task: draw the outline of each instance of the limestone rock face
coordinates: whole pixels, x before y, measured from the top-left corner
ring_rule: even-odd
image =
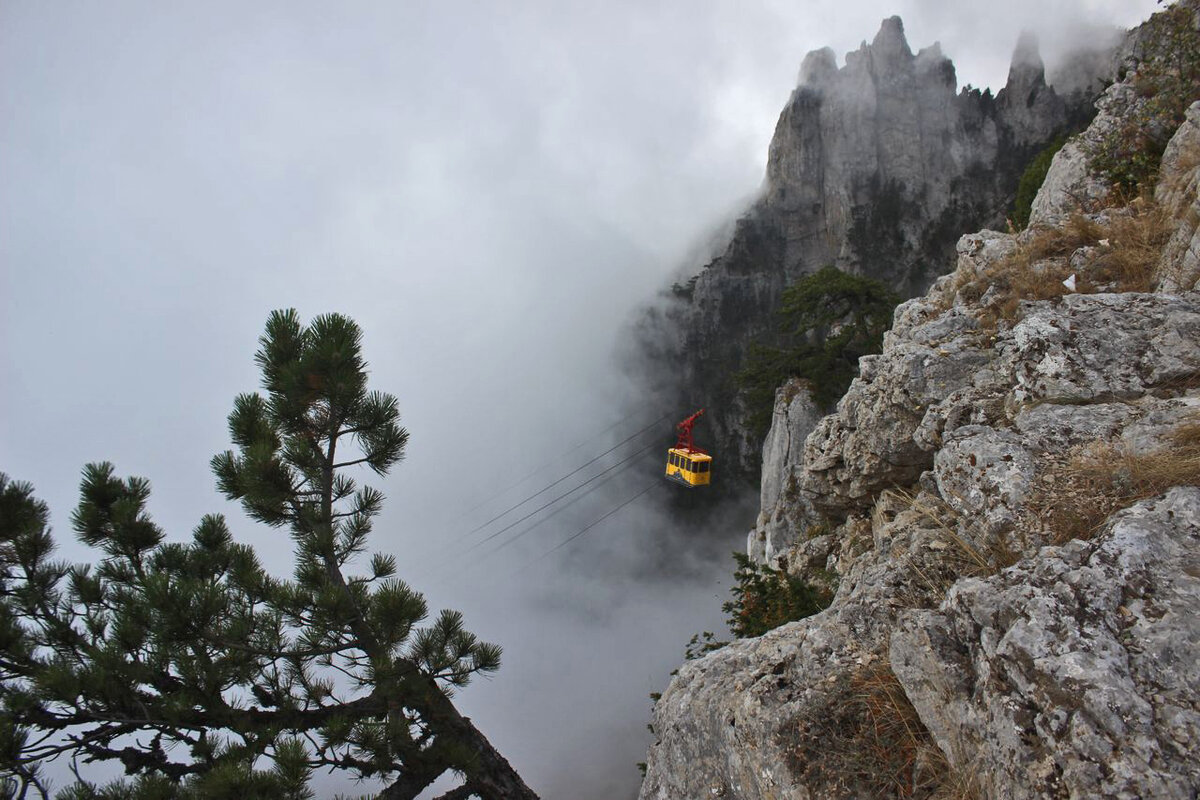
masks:
[[[1107,89],[1091,126],[1059,153],[1034,204],[1034,227],[1018,234],[984,229],[956,239],[955,269],[897,308],[881,354],[860,359],[859,374],[832,413],[820,419],[798,381],[780,388],[765,445],[760,514],[747,546],[754,559],[834,594],[826,610],[686,662],[657,703],[642,800],[830,798],[1196,798],[1200,793],[1200,419],[1200,105],[1194,104],[1167,146],[1152,203],[1099,209],[1109,190],[1091,172],[1086,148],[1141,112],[1144,97],[1127,80]],[[947,104],[935,76],[954,89],[936,47],[912,54],[894,17],[839,70],[830,51],[810,53],[777,135],[760,212],[742,219],[728,251],[697,279],[689,308],[750,332],[755,308],[776,290],[755,259],[765,256],[800,270],[812,252],[870,274],[848,231],[862,217],[853,161],[861,158],[878,176],[909,175],[921,165],[951,169],[963,141],[1004,150],[1056,111],[1031,39],[1019,43],[1006,91],[985,109],[963,94]],[[688,310],[675,319],[717,376],[725,343]],[[933,154],[918,140],[948,118],[971,132]],[[1157,269],[1125,284],[1105,265],[1135,259]],[[898,270],[905,270],[905,226],[892,242]],[[787,207],[787,222],[770,216]]]
[[[763,448],[763,478],[761,486],[760,511],[755,528],[748,537],[747,552],[758,563],[772,564],[783,550],[796,542],[798,532],[814,520],[813,512],[799,499],[797,479],[804,466],[804,442],[822,416],[804,383],[793,379],[777,390],[772,424]]]
[[[738,423],[739,402],[728,378],[740,368],[750,341],[772,342],[782,290],[797,279],[828,265],[884,281],[907,298],[924,291],[937,276],[952,269],[958,237],[986,225],[1001,226],[1025,163],[1065,126],[1070,109],[1046,83],[1035,41],[1024,38],[1017,47],[1008,85],[996,96],[971,89],[958,92],[955,68],[936,43],[914,54],[898,17],[887,18],[872,41],[847,54],[841,68],[829,48],[808,53],[800,68],[800,83],[780,115],[770,147],[762,196],[738,222],[728,246],[673,298],[666,314],[668,336],[675,339],[662,354],[662,326],[642,348],[645,353],[659,353],[676,374],[667,399],[674,407],[702,398],[727,473],[757,473],[761,443]],[[1091,102],[1076,97],[1075,117]]]
[[[1197,189],[1200,184],[1200,100],[1188,109],[1185,122],[1172,138],[1164,152],[1161,170],[1166,179],[1159,183],[1155,198],[1180,222],[1161,257],[1160,270],[1164,277],[1162,288],[1168,291],[1200,288],[1200,201]]]
[[[1167,149],[1157,193],[1172,235],[1162,251],[1155,292],[1066,291],[1045,300],[1020,297],[1011,270],[1045,271],[1055,258],[1086,276],[1096,252],[1114,247],[1093,242],[1041,261],[1029,255],[1041,233],[980,231],[958,239],[955,270],[897,308],[881,354],[862,358],[858,375],[832,414],[819,419],[798,382],[781,387],[763,453],[762,510],[747,545],[754,559],[836,592],[827,610],[685,663],[657,704],[642,799],[932,797],[939,788],[972,783],[975,795],[991,800],[1046,797],[1195,798],[1200,791],[1200,447],[1200,296],[1195,286],[1198,167],[1200,107],[1197,103]],[[873,63],[895,71],[919,59],[904,44],[898,21],[891,21],[843,70],[833,70],[827,52],[806,59],[804,75],[823,92]],[[1087,184],[1048,180],[1037,203],[1047,227],[1089,212]],[[893,682],[882,712],[901,714],[910,738],[897,744],[870,739],[880,722],[862,703],[882,677]],[[895,746],[911,747],[909,765],[879,780],[870,757]],[[1137,462],[1159,469],[1153,492],[1140,488]],[[1095,507],[1103,511],[1081,529],[1060,520]],[[1116,123],[1102,114],[1084,136]],[[1035,65],[1027,64],[1026,85],[1037,85]]]
[[[896,624],[897,606],[888,598],[913,568],[936,569],[938,530],[918,515],[906,510],[878,531],[881,546],[860,557],[847,569],[834,606],[821,614],[777,628],[758,638],[736,641],[699,659],[685,663],[656,704],[653,730],[659,741],[651,747],[641,800],[679,800],[709,797],[767,800],[786,798],[873,797],[873,790],[833,771],[814,769],[797,754],[810,746],[819,749],[840,723],[833,711],[845,701],[848,689],[841,677],[878,662],[881,643]],[[911,562],[890,557],[901,549],[915,553]]]
[[[794,388],[781,390],[765,456],[772,477],[763,484],[763,512],[750,543],[755,556],[814,583],[830,572],[838,575],[837,593],[829,610],[755,639],[737,642],[684,666],[655,708],[654,745],[641,798],[739,797],[748,798],[875,796],[877,789],[837,777],[813,761],[821,740],[842,734],[847,721],[834,712],[849,699],[847,681],[876,661],[889,664],[937,746],[952,763],[978,774],[985,798],[1065,796],[1190,797],[1200,788],[1200,770],[1193,757],[1200,733],[1200,615],[1200,489],[1177,490],[1116,515],[1097,539],[1043,549],[1047,531],[1021,527],[1024,507],[1042,470],[1069,448],[1092,442],[1115,442],[1133,455],[1171,448],[1171,432],[1200,420],[1200,392],[1189,377],[1200,374],[1200,293],[1075,295],[1026,304],[1024,318],[1011,327],[982,331],[978,309],[949,305],[950,281],[900,308],[883,353],[866,365],[835,413],[818,421],[799,452],[795,436],[812,422],[808,401]],[[1005,253],[999,239],[990,234],[964,241],[960,269],[976,269],[985,253]],[[819,522],[826,532],[808,538],[797,534]],[[1017,565],[997,572],[1013,556]]]
[[[651,750],[651,765],[641,790],[641,800],[673,800],[715,797],[755,800],[819,797],[820,793],[800,785],[788,767],[786,727],[789,719],[820,703],[824,678],[836,667],[851,664],[856,655],[845,627],[804,621],[775,630],[759,638],[735,642],[702,659],[686,663],[656,705],[654,731],[660,742]]]
[[[1086,131],[1070,140],[1055,154],[1042,187],[1032,204],[1029,225],[1033,227],[1061,224],[1072,212],[1098,207],[1108,194],[1110,187],[1091,171],[1087,152],[1122,124],[1125,117],[1138,111],[1145,101],[1129,83],[1117,82],[1108,87],[1096,104],[1097,114]]]
[[[937,610],[913,612],[903,619],[890,641],[891,665],[941,749],[989,765],[981,777],[986,798],[1098,797],[1192,798],[1200,787],[1200,659],[1200,488],[1173,489],[1165,497],[1144,501],[1114,516],[1097,539],[1048,548],[993,578],[963,581],[954,587]]]
[[[1010,402],[1081,403],[1140,397],[1151,388],[1184,379],[1200,370],[1200,310],[1193,296],[1130,294],[1069,295],[1053,305],[1045,302],[1030,305],[1026,317],[1011,331],[1017,365]]]
[[[814,507],[832,519],[843,520],[851,511],[868,509],[876,492],[889,486],[910,484],[932,466],[933,443],[915,436],[932,409],[940,409],[946,401],[959,397],[987,367],[992,357],[977,343],[976,322],[970,316],[953,311],[913,325],[909,318],[929,313],[921,301],[911,301],[896,310],[897,325],[909,326],[906,337],[887,336],[882,355],[860,359],[860,374],[840,402],[836,414],[823,418],[805,444],[806,469],[799,479],[801,492]]]
[[[838,574],[838,591],[829,610],[751,640],[739,641],[684,666],[657,705],[644,799],[712,796],[750,798],[875,796],[875,790],[807,761],[848,722],[833,712],[848,700],[847,681],[877,660],[889,664],[935,743],[951,762],[977,773],[985,798],[1065,796],[1188,797],[1200,788],[1200,769],[1191,755],[1200,735],[1200,615],[1200,489],[1177,490],[1116,515],[1097,539],[1042,549],[1045,533],[1017,526],[1039,471],[1068,448],[1092,441],[1119,442],[1134,454],[1171,448],[1170,433],[1200,419],[1200,392],[1179,378],[1200,373],[1200,294],[1081,295],[1029,304],[1023,322],[984,336],[971,308],[943,308],[947,286],[900,308],[883,354],[871,362],[834,413],[818,422],[798,455],[794,442],[798,422],[808,423],[806,400],[782,390],[764,458],[772,465],[757,533],[770,533],[755,555],[815,583],[821,570]],[[966,243],[960,266],[972,265],[987,248]],[[795,534],[820,519],[830,532],[808,539]],[[969,577],[996,572],[1013,549],[1026,557],[990,578]],[[784,486],[794,476],[803,491],[791,494]],[[1098,336],[1132,349],[1107,349]],[[775,529],[777,520],[804,522]]]
[[[1126,294],[1068,295],[1060,300],[1028,302],[1025,318],[1012,328],[982,336],[972,311],[954,307],[937,315],[938,298],[912,300],[897,309],[896,322],[881,355],[861,359],[860,372],[833,415],[823,418],[805,443],[804,468],[797,479],[803,498],[821,513],[837,521],[869,509],[882,489],[911,484],[926,471],[951,462],[974,448],[1003,453],[1010,467],[1024,460],[1011,451],[1012,434],[968,427],[1006,425],[1030,404],[1102,403],[1116,399],[1131,400],[1200,372],[1200,303],[1194,295]],[[965,486],[941,486],[951,503],[964,502]],[[992,483],[970,489],[995,500],[1002,487]],[[976,256],[966,255],[960,267],[969,265]]]

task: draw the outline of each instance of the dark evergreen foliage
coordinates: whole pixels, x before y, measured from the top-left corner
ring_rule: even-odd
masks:
[[[1068,137],[1065,135],[1058,138],[1034,157],[1019,180],[1011,220],[1016,228],[1023,229],[1028,225],[1031,212],[1032,203],[1045,179],[1055,154],[1066,144]]]
[[[799,620],[819,612],[828,606],[832,599],[831,594],[810,585],[798,577],[751,561],[748,555],[734,552],[737,568],[734,574],[736,584],[731,590],[734,598],[721,607],[730,616],[727,621],[731,632],[738,638],[757,637],[787,622]]]
[[[871,279],[844,273],[830,266],[799,280],[784,291],[781,309],[781,346],[751,345],[745,368],[736,377],[748,409],[747,426],[761,436],[770,425],[775,389],[791,376],[807,380],[817,404],[830,407],[843,394],[856,374],[859,357],[881,350],[883,333],[891,326],[892,311],[900,298],[884,284]]]
[[[825,589],[813,586],[796,576],[753,562],[746,553],[733,552],[735,562],[734,585],[731,589],[732,599],[722,605],[722,610],[729,615],[726,620],[729,631],[737,638],[757,637],[785,623],[806,618],[826,608],[832,600],[832,593]],[[705,631],[690,638],[685,649],[685,660],[694,660],[729,644],[728,640],[718,639],[712,631]],[[651,699],[657,702],[659,696],[652,694]]]
[[[150,484],[142,478],[120,479],[110,463],[86,466],[72,525],[80,541],[102,553],[96,565],[71,565],[54,560],[47,511],[28,485],[0,476],[0,770],[0,796],[50,795],[41,768],[46,760],[62,756],[77,764],[117,762],[132,779],[98,787],[81,779],[59,796],[71,800],[99,798],[309,798],[309,777],[318,769],[383,780],[380,798],[413,798],[447,771],[465,778],[454,797],[534,798],[532,791],[448,697],[452,689],[499,667],[501,649],[466,632],[460,613],[446,610],[430,623],[422,596],[396,577],[395,556],[374,554],[364,575],[348,573],[365,548],[384,496],[349,475],[358,466],[382,475],[402,458],[407,437],[393,396],[368,390],[359,329],[351,319],[331,313],[303,326],[294,310],[272,313],[255,359],[262,371],[264,393],[238,396],[228,422],[234,449],[212,458],[219,488],[253,518],[289,533],[295,554],[294,575],[286,580],[267,575],[251,548],[236,543],[222,516],[205,516],[186,543],[170,542],[146,512]]]

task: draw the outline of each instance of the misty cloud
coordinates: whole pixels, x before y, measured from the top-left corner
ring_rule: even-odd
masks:
[[[82,557],[67,525],[83,463],[104,460],[153,482],[152,512],[173,537],[186,537],[203,513],[222,511],[278,572],[291,563],[278,533],[250,524],[216,494],[207,459],[228,445],[225,421],[235,394],[258,386],[252,355],[270,309],[295,306],[304,317],[340,310],[362,325],[374,387],[396,394],[412,437],[407,459],[379,484],[389,497],[373,546],[400,554],[401,574],[438,606],[462,608],[472,631],[507,648],[501,672],[463,691],[458,701],[545,798],[629,797],[647,744],[648,692],[661,691],[691,634],[719,625],[731,570],[727,551],[743,545],[753,505],[736,506],[701,537],[655,538],[669,524],[638,501],[548,559],[543,553],[659,477],[655,457],[481,565],[464,555],[465,510],[543,464],[543,486],[587,458],[563,459],[573,446],[623,419],[633,390],[622,380],[614,348],[634,309],[699,263],[708,242],[761,183],[769,138],[806,52],[828,44],[839,58],[876,34],[882,18],[899,13],[914,50],[940,41],[963,84],[1000,86],[1021,29],[1036,29],[1046,64],[1103,24],[1133,24],[1155,9],[1152,0],[984,3],[877,2],[618,3],[585,8],[576,4],[230,3],[6,3],[0,6],[0,312],[3,322],[0,469],[37,487],[68,557]]]

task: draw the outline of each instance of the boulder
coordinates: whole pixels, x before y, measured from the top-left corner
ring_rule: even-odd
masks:
[[[1095,539],[1049,548],[994,577],[961,581],[936,610],[911,612],[903,618],[890,640],[890,663],[921,718],[947,757],[978,775],[984,797],[1018,800],[1049,797],[1194,798],[1200,789],[1200,658],[1200,488],[1175,488],[1162,497],[1145,501],[1115,515]]]

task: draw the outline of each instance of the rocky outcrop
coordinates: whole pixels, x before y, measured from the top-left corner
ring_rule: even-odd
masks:
[[[1163,251],[1158,269],[1163,278],[1162,289],[1169,291],[1200,289],[1200,165],[1200,101],[1188,108],[1185,123],[1167,146],[1163,156],[1162,171],[1170,178],[1161,182],[1156,192],[1156,199],[1172,217],[1181,221]]]
[[[1097,114],[1092,123],[1082,134],[1069,140],[1055,155],[1049,172],[1031,207],[1030,226],[1049,226],[1062,224],[1069,215],[1081,209],[1091,210],[1102,206],[1112,188],[1091,170],[1087,153],[1095,148],[1131,115],[1137,113],[1146,101],[1129,82],[1116,82],[1107,88],[1096,103]]]
[[[1200,659],[1200,488],[1177,489],[1116,514],[1095,539],[1045,549],[994,577],[964,581],[953,587],[937,610],[912,612],[903,619],[889,642],[892,667],[938,745],[959,763],[987,765],[978,773],[983,795],[1018,800],[1052,797],[1194,798],[1200,785]]]
[[[642,352],[656,354],[655,371],[675,369],[666,400],[673,406],[705,405],[726,476],[740,472],[757,475],[761,441],[742,427],[736,391],[729,378],[739,369],[750,341],[773,342],[781,293],[788,284],[827,265],[884,281],[906,298],[919,293],[953,265],[955,241],[963,234],[986,225],[1001,226],[1026,161],[1064,128],[1069,116],[1088,106],[1077,97],[1073,110],[1046,83],[1035,40],[1027,36],[1017,44],[1007,86],[996,96],[973,89],[958,90],[954,66],[936,43],[913,54],[898,16],[885,20],[874,39],[847,55],[841,68],[829,48],[808,53],[801,67],[799,84],[780,116],[771,144],[762,196],[738,222],[728,246],[693,279],[677,287],[662,326],[657,326]],[[664,335],[676,341],[660,353]]]
[[[836,741],[861,721],[846,717],[848,683],[878,662],[888,662],[936,745],[975,782],[974,794],[991,798],[1098,797],[1191,798],[1200,787],[1200,765],[1193,756],[1200,743],[1200,644],[1197,615],[1200,610],[1200,490],[1190,487],[1141,503],[1117,515],[1094,540],[1047,548],[996,577],[959,581],[937,610],[908,612],[897,619],[887,589],[851,592],[830,611],[728,647],[684,666],[657,705],[650,766],[641,799],[724,797],[744,799],[882,796],[863,776],[847,770]],[[889,577],[904,585],[919,568],[934,568],[935,557],[912,562],[876,563],[859,578],[886,588]],[[934,527],[902,519],[888,524],[911,534],[902,547],[910,554],[935,554],[943,540]],[[826,768],[803,759],[815,742],[814,755],[830,759]],[[876,639],[890,624],[895,626],[890,639]]]
[[[754,529],[748,537],[747,551],[751,558],[761,563],[772,563],[786,549],[795,544],[797,530],[804,530],[815,518],[810,508],[800,500],[798,480],[804,465],[804,442],[822,417],[805,383],[797,378],[786,383],[777,390],[771,427],[763,447],[763,463],[759,515]]]
[[[768,440],[784,481],[796,475],[809,500],[782,491],[751,537],[770,535],[754,556],[772,560],[815,583],[834,571],[841,581],[831,609],[756,639],[738,642],[682,668],[656,708],[656,736],[642,798],[870,796],[796,762],[805,737],[822,737],[821,722],[841,700],[847,677],[873,659],[890,660],[909,697],[915,687],[932,707],[945,702],[950,684],[965,694],[961,702],[988,705],[958,738],[945,738],[961,717],[956,707],[941,708],[942,722],[926,723],[951,762],[990,776],[987,797],[1044,796],[1041,782],[1015,795],[1006,773],[993,774],[996,764],[1033,764],[1085,797],[1100,785],[1064,778],[1044,762],[1054,743],[1031,744],[1015,762],[1013,750],[1033,718],[1005,705],[1012,678],[998,679],[991,699],[977,697],[986,663],[963,675],[958,661],[948,661],[935,681],[932,665],[967,645],[931,631],[939,622],[985,652],[990,634],[969,620],[951,625],[946,615],[966,603],[961,593],[991,597],[1002,582],[1015,602],[1026,602],[1052,574],[1038,565],[1052,556],[1042,553],[1002,579],[954,584],[959,575],[995,571],[1016,551],[1035,553],[1051,533],[1017,525],[1037,477],[1055,457],[1073,446],[1096,440],[1125,442],[1132,454],[1168,446],[1162,434],[1199,417],[1200,391],[1180,388],[1200,372],[1200,295],[1100,294],[1031,303],[1024,319],[1007,331],[984,333],[966,308],[940,311],[936,296],[912,301],[897,311],[897,328],[875,366],[853,385],[837,414],[824,418],[808,438],[802,455],[779,458],[779,440],[793,419],[781,401],[778,427]],[[1174,537],[1196,537],[1194,505],[1161,505],[1159,515],[1180,514]],[[1161,560],[1162,576],[1138,583],[1150,596],[1167,587],[1177,565]],[[1128,774],[1145,758],[1163,758],[1162,745],[1129,755]],[[949,586],[956,586],[939,611],[913,617],[906,609],[933,606]],[[1200,655],[1200,617],[1193,617],[1187,632],[1195,656]],[[1073,710],[1054,707],[1044,712],[1070,730]],[[813,505],[823,511],[829,528],[812,538]],[[1091,636],[1086,631],[1058,645],[1086,661],[1093,657],[1070,649]],[[1102,538],[1075,548],[1106,559]],[[1010,730],[991,751],[977,748],[979,741]],[[1188,763],[1177,746],[1171,769],[1184,774]],[[1076,697],[1082,685],[1068,681],[1057,694]],[[1011,622],[1013,615],[996,609],[990,619]],[[1099,584],[1125,576],[1095,573]],[[1145,714],[1165,710],[1148,700]],[[913,698],[923,722],[928,709]],[[1100,339],[1130,347],[1114,350]],[[937,651],[927,641],[939,635]]]
[[[955,784],[969,796],[988,798],[1081,797],[1195,797],[1200,790],[1200,577],[1200,297],[1194,278],[1200,158],[1200,104],[1168,145],[1154,205],[1097,209],[1074,172],[1090,181],[1087,159],[1056,158],[1038,201],[1040,227],[1016,235],[984,230],[958,240],[956,269],[898,308],[881,354],[860,360],[860,373],[833,413],[815,422],[799,383],[781,388],[764,452],[763,507],[748,544],[753,557],[811,583],[837,586],[827,610],[685,663],[657,704],[643,798],[931,797]],[[901,40],[885,25],[877,57],[904,58]],[[809,80],[829,80],[834,73],[826,55],[805,62]],[[1149,277],[1128,267],[1134,257],[1151,266]],[[1124,89],[1110,89],[1104,102],[1110,110]],[[801,449],[796,435],[812,425]]]

